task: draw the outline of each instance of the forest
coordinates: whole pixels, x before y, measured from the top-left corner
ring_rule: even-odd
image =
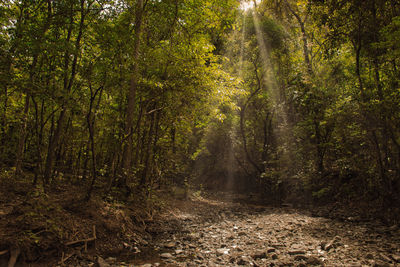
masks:
[[[131,266],[160,266],[213,266],[301,266],[297,264],[336,266],[349,266],[352,262],[337,258],[333,251],[366,266],[393,266],[400,261],[400,240],[394,239],[400,227],[400,2],[395,0],[30,0],[0,0],[0,266]],[[269,243],[267,252],[245,255],[235,255],[229,245],[202,240],[208,236],[192,237],[216,245],[216,258],[211,258],[177,239],[179,235],[206,230],[209,219],[217,225],[231,220],[245,228],[239,235],[250,238],[249,224],[259,224],[276,220],[280,231],[293,225],[278,218],[283,213],[294,216],[294,232],[323,223],[314,218],[330,218],[333,228],[352,230],[362,236],[361,222],[383,230],[376,236],[393,245],[379,254],[378,247],[367,243],[369,253],[356,260],[348,250],[355,249],[341,232],[332,235],[320,248],[326,254],[313,256],[303,247],[286,251]],[[289,235],[279,241],[300,243]],[[203,220],[184,217],[189,213]]]

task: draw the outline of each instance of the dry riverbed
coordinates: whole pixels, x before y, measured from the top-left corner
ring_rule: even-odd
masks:
[[[150,233],[152,237],[147,246],[136,248],[124,255],[113,257],[98,258],[97,262],[101,267],[112,266],[275,266],[400,266],[400,232],[397,226],[386,226],[376,221],[336,220],[313,216],[311,213],[289,207],[269,207],[257,205],[243,204],[237,201],[230,201],[229,196],[222,199],[210,198],[198,198],[194,200],[178,202],[159,219],[148,225],[146,231]],[[81,265],[86,266],[82,261]]]

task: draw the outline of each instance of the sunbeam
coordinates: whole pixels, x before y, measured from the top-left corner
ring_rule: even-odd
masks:
[[[292,132],[292,128],[288,120],[288,111],[287,104],[281,97],[282,93],[277,83],[274,71],[273,63],[271,59],[271,49],[269,43],[267,42],[256,10],[252,11],[257,41],[259,48],[265,75],[263,81],[264,85],[269,93],[274,115],[276,123],[276,130],[278,138],[278,143],[280,143],[280,152],[279,150],[280,158],[279,163],[281,170],[285,173],[289,170],[292,163],[292,157],[290,148]]]

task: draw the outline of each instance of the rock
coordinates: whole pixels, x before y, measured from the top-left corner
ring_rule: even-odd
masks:
[[[241,256],[237,262],[238,265],[240,265],[253,266],[254,265],[250,259],[246,256]]]
[[[109,265],[104,259],[99,256],[97,259],[97,264],[98,262],[99,267],[110,267],[110,263]]]
[[[251,257],[255,260],[259,259],[263,259],[267,258],[267,253],[263,251],[259,251],[257,252]]]
[[[169,259],[173,258],[173,255],[169,253],[163,253],[159,256],[162,258]]]
[[[144,265],[140,265],[140,267],[152,267],[152,264],[142,264]]]
[[[389,267],[392,266],[388,263],[378,260],[376,260],[373,265],[373,267]]]
[[[301,260],[307,261],[308,259],[308,257],[304,255],[296,255],[295,258],[296,261],[303,261]]]
[[[315,256],[309,256],[307,260],[306,261],[307,264],[310,265],[324,265],[323,261],[317,257]]]
[[[238,235],[239,236],[245,236],[248,234],[246,232],[242,231],[243,232],[239,232]]]
[[[277,254],[273,254],[272,253],[271,258],[274,260],[278,259],[278,255]]]
[[[367,259],[374,259],[374,255],[372,253],[368,253],[365,257]]]
[[[291,255],[303,255],[307,253],[303,250],[292,250],[288,252],[290,256]]]
[[[218,249],[216,251],[216,255],[218,256],[225,255],[229,254],[229,249],[223,248]]]
[[[393,255],[395,254],[391,255],[391,257],[395,262],[400,263],[400,255]]]
[[[166,248],[173,248],[177,245],[176,244],[175,242],[170,242],[166,244],[163,246]]]
[[[175,254],[179,255],[177,254],[181,254],[185,251],[178,249],[176,251],[175,249]]]
[[[383,261],[391,263],[392,261],[392,259],[385,255],[381,253],[379,256],[380,256],[380,257]]]
[[[272,253],[276,251],[276,249],[272,247],[268,247],[270,248],[267,248],[266,252],[267,250],[267,253]]]

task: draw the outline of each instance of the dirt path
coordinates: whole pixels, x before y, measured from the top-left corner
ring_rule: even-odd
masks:
[[[314,217],[307,213],[288,207],[283,208],[269,207],[237,203],[225,200],[215,200],[199,198],[195,201],[178,203],[176,208],[163,215],[163,222],[155,222],[146,229],[154,237],[148,247],[136,252],[134,257],[128,256],[123,263],[121,259],[107,258],[104,266],[209,266],[361,266],[400,266],[400,232],[398,227],[386,227],[377,222],[365,222],[337,221],[320,217]]]

